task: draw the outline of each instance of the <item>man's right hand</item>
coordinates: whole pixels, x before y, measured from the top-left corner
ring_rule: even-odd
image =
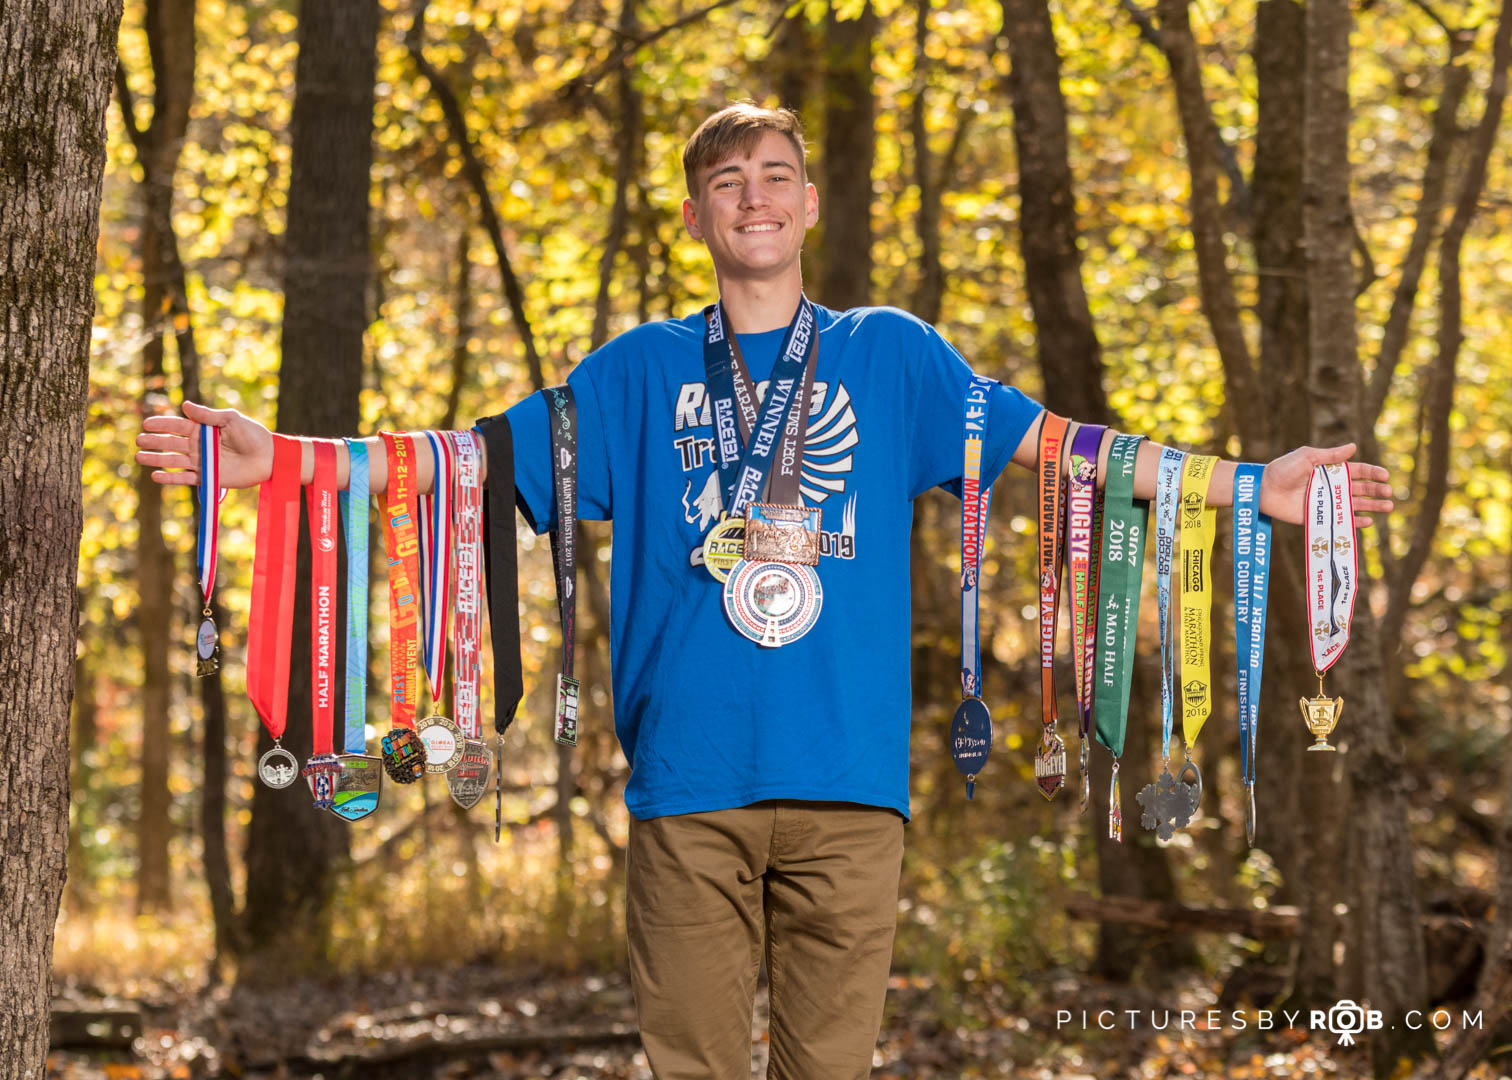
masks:
[[[163,485],[193,485],[199,483],[199,440],[201,426],[221,428],[220,486],[227,489],[252,487],[265,481],[271,476],[273,457],[273,436],[267,427],[235,410],[209,408],[186,400],[182,407],[183,415],[164,414],[145,417],[136,441],[138,448],[135,459],[139,465],[153,468],[152,480]]]

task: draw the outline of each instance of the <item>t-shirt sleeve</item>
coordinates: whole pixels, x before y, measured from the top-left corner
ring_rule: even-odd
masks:
[[[965,394],[973,373],[961,355],[935,330],[926,324],[921,355],[913,359],[912,432],[910,498],[938,485],[960,496],[964,453]],[[1040,413],[1043,407],[1015,388],[997,384],[991,392],[982,461],[982,480],[989,485],[995,481]]]
[[[516,503],[533,530],[539,535],[556,526],[547,403],[542,393],[533,393],[504,412],[510,425],[514,448]],[[577,442],[578,518],[586,520],[611,520],[611,487],[599,400],[587,359],[568,376],[567,385],[572,389],[577,415]]]

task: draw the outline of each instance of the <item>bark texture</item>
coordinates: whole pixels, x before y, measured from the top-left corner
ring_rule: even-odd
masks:
[[[69,715],[73,690],[78,607],[76,579],[82,521],[81,460],[87,393],[96,242],[105,153],[105,117],[115,63],[120,4],[60,0],[25,0],[0,7],[0,12],[0,217],[0,712],[10,720],[0,733],[0,849],[7,853],[0,881],[0,987],[7,1005],[0,1012],[0,1080],[41,1077],[48,1047],[54,925],[65,877],[69,786]]]
[[[871,61],[878,18],[868,2],[857,18],[840,20],[831,6],[826,25],[824,93],[825,113],[822,156],[823,182],[820,187],[823,260],[817,301],[838,311],[871,303],[871,174],[875,156],[875,106]]]
[[[358,429],[364,331],[368,321],[369,203],[378,8],[376,0],[307,0],[301,5],[285,253],[285,300],[277,425],[281,433],[338,437]],[[245,947],[238,979],[256,983],[282,977],[292,965],[318,966],[324,958],[334,875],[347,854],[347,826],[333,815],[311,814],[308,792],[301,783],[280,791],[257,784],[248,836]],[[302,758],[310,745],[310,679],[309,626],[308,528],[301,523],[286,743]],[[264,730],[259,739],[259,754],[273,745]]]

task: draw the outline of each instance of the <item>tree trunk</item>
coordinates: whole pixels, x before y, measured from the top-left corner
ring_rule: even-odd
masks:
[[[0,775],[0,847],[7,855],[0,881],[0,989],[7,1004],[0,1030],[0,1080],[41,1077],[48,1046],[53,936],[66,869],[69,783],[68,724],[72,697],[78,612],[77,572],[82,518],[81,474],[97,234],[106,145],[105,118],[115,61],[120,5],[69,0],[20,0],[0,9],[0,147],[0,333],[0,684],[0,755],[9,765]]]
[[[875,110],[871,62],[878,19],[868,1],[857,18],[840,20],[832,5],[827,14],[825,56],[825,115],[821,163],[823,175],[820,206],[823,259],[817,301],[838,310],[870,304],[872,168],[875,156]]]
[[[357,431],[369,271],[369,197],[378,7],[374,0],[304,0],[300,14],[285,255],[285,301],[277,427],[284,433],[335,437]],[[247,846],[247,881],[241,981],[261,982],[286,976],[292,966],[319,967],[326,957],[329,905],[335,873],[347,855],[347,826],[333,815],[313,813],[303,784],[279,791],[256,785]],[[301,524],[286,741],[302,757],[311,739],[309,639],[301,630],[309,625],[307,524]],[[265,730],[259,737],[259,754],[272,746]]]
[[[84,854],[85,811],[90,787],[90,776],[83,758],[85,750],[96,743],[98,728],[98,706],[93,657],[85,648],[78,648],[74,668],[74,692],[69,775],[72,795],[68,837],[67,864],[69,869],[65,907],[72,912],[87,913],[94,904],[93,879]],[[82,589],[79,610],[84,610]]]
[[[1047,0],[1000,0],[1011,63],[1007,85],[1013,108],[1013,129],[1018,158],[1020,244],[1025,267],[1025,282],[1035,317],[1037,350],[1045,383],[1046,406],[1053,411],[1087,423],[1108,424],[1114,420],[1103,388],[1101,354],[1082,278],[1072,173],[1069,162],[1066,107],[1060,84],[1060,60]]]

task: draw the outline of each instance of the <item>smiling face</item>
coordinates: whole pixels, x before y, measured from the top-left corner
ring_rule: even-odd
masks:
[[[799,273],[799,257],[805,232],[818,221],[818,198],[814,186],[806,182],[800,158],[791,140],[779,131],[767,130],[748,148],[700,169],[695,189],[682,207],[688,234],[707,245],[720,280],[774,280]]]

